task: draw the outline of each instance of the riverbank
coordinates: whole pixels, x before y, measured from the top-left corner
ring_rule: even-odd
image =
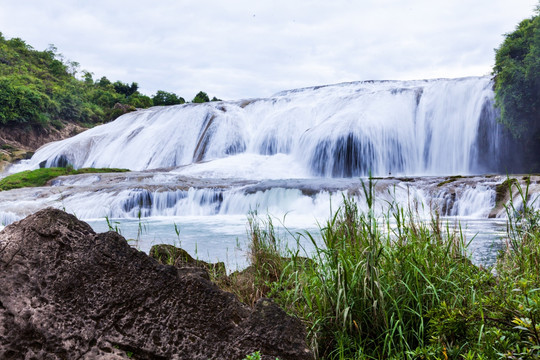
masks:
[[[468,244],[459,228],[444,227],[435,213],[429,222],[423,221],[414,209],[395,206],[381,219],[375,215],[372,183],[364,188],[368,210],[363,212],[355,201],[349,199],[321,226],[322,244],[315,240],[310,233],[298,234],[311,240],[316,250],[311,260],[304,259],[302,251],[290,251],[276,234],[271,219],[254,219],[250,222],[251,248],[251,266],[245,272],[233,274],[226,285],[250,303],[262,296],[270,296],[291,314],[299,317],[307,327],[309,343],[317,356],[324,359],[537,359],[540,347],[540,275],[538,261],[540,257],[540,212],[527,206],[525,200],[529,195],[527,187],[515,187],[520,195],[509,202],[506,244],[492,267],[475,266],[470,260],[467,251]]]

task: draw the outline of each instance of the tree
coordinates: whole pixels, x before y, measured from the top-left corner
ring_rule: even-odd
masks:
[[[156,106],[165,105],[169,105],[184,104],[185,102],[184,98],[180,97],[173,93],[165,92],[167,91],[158,90],[154,96],[152,98],[153,104]]]
[[[151,98],[138,92],[138,83],[112,82],[104,76],[94,82],[93,73],[83,70],[79,79],[75,76],[79,69],[79,63],[65,59],[53,44],[43,51],[37,51],[18,37],[6,40],[0,32],[0,126],[27,126],[46,127],[63,122],[76,122],[88,125],[108,121],[125,112],[137,108],[144,108],[154,105]],[[175,97],[175,103],[184,102],[181,98]]]
[[[92,86],[94,83],[93,77],[93,73],[89,72],[85,70],[83,70],[83,79],[85,84],[89,86]]]
[[[153,105],[153,102],[151,98],[138,92],[137,92],[128,97],[128,104],[133,106],[136,108],[147,108]]]
[[[499,121],[509,129],[514,137],[522,144],[528,161],[539,163],[538,150],[540,150],[540,5],[536,10],[537,15],[523,21],[519,24],[514,32],[505,35],[505,40],[496,51],[495,64],[493,72],[495,83],[496,105],[500,110],[500,116]],[[530,166],[538,167],[540,164]]]
[[[209,102],[210,100],[206,92],[200,91],[200,92],[196,94],[192,101],[194,103],[200,103]]]
[[[116,81],[113,85],[115,90],[117,93],[125,95],[126,97],[130,96],[136,92],[137,92],[138,88],[138,84],[134,82],[131,83],[131,85],[124,83],[120,81]]]
[[[95,83],[99,86],[102,87],[107,87],[112,84],[111,83],[111,82],[107,77],[103,76]]]

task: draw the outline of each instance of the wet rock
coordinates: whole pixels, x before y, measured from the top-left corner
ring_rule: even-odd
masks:
[[[271,301],[262,298],[253,309],[242,304],[231,294],[222,291],[202,276],[199,270],[162,265],[145,254],[130,247],[122,236],[113,232],[97,234],[87,224],[64,212],[54,209],[45,209],[5,228],[0,234],[0,359],[120,359],[124,358],[147,359],[242,359],[246,355],[260,350],[264,359],[308,359],[313,357],[306,348],[303,328],[297,320],[289,317]]]
[[[524,177],[523,179],[526,183],[521,185],[519,181],[515,178],[508,178],[501,183],[495,186],[495,206],[491,210],[487,218],[497,218],[506,215],[506,206],[508,206],[508,202],[513,198],[515,199],[519,199],[519,193],[517,189],[523,185],[530,184],[530,177]]]

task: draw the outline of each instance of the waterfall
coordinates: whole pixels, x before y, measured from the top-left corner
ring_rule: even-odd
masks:
[[[177,171],[226,177],[258,176],[262,178],[356,177],[371,174],[376,176],[409,175],[473,174],[499,171],[499,128],[493,108],[492,82],[488,76],[466,78],[411,81],[371,81],[347,83],[281,92],[269,98],[156,107],[127,114],[110,123],[86,131],[74,137],[47,145],[37,151],[31,159],[13,167],[12,171],[71,164],[76,167],[114,167],[142,170],[185,167]]]
[[[90,174],[58,178],[48,187],[0,192],[0,219],[5,225],[47,206],[65,209],[83,219],[169,217],[198,217],[243,216],[254,210],[275,215],[323,220],[349,195],[356,198],[361,209],[365,204],[361,181],[370,173],[376,178],[377,214],[388,214],[394,204],[417,211],[422,217],[436,212],[441,215],[475,218],[504,217],[504,209],[496,198],[497,188],[505,179],[505,175],[474,176],[478,174],[504,172],[509,153],[493,103],[492,80],[488,77],[407,81],[365,81],[284,91],[269,98],[156,107],[127,114],[110,123],[93,128],[71,138],[46,145],[37,151],[32,158],[12,167],[11,172],[48,166],[101,167],[129,168],[133,172],[112,174]],[[531,193],[540,194],[540,186],[531,186]]]
[[[330,179],[326,178],[258,180],[208,179],[193,178],[170,172],[134,172],[132,173],[88,174],[60,177],[47,187],[25,188],[0,192],[0,219],[3,224],[8,224],[40,209],[51,206],[64,209],[83,219],[168,217],[197,216],[244,216],[251,211],[282,217],[302,217],[314,221],[328,219],[331,209],[339,207],[345,197],[355,197],[360,210],[368,210],[362,183],[365,179]],[[395,204],[400,208],[412,210],[422,217],[428,217],[436,212],[442,216],[453,216],[473,218],[505,217],[504,203],[496,203],[497,188],[507,179],[505,175],[489,175],[491,176],[445,177],[387,178],[374,179],[375,212],[381,216],[390,214]],[[534,175],[529,188],[530,204],[538,207],[538,196],[540,192],[540,177]],[[519,208],[519,197],[514,188],[514,200]]]

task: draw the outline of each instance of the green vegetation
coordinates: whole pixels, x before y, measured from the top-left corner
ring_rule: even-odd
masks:
[[[184,98],[180,97],[173,93],[166,92],[161,90],[160,90],[152,97],[153,103],[153,104],[157,106],[164,105],[169,105],[184,104],[185,102]]]
[[[210,100],[209,96],[205,92],[201,91],[200,92],[196,94],[196,95],[192,101],[194,103],[201,103],[213,101],[222,101],[222,100],[215,97],[214,97]]]
[[[0,34],[0,125],[26,124],[46,127],[52,124],[58,127],[61,120],[81,123],[90,125],[110,120],[123,113],[136,107],[147,107],[153,105],[150,98],[138,92],[138,86],[135,82],[130,85],[118,81],[112,84],[105,76],[94,82],[91,73],[83,71],[81,80],[75,78],[79,71],[79,63],[65,60],[53,45],[44,51],[37,51],[20,39],[14,38],[7,40]],[[117,103],[127,105],[121,112],[114,108]]]
[[[260,351],[256,351],[258,352],[255,352],[246,356],[243,360],[261,360],[261,356]]]
[[[345,198],[343,206],[321,228],[322,242],[308,233],[297,236],[306,236],[316,249],[310,262],[281,246],[271,223],[265,220],[250,224],[252,242],[252,264],[258,263],[262,270],[251,271],[254,276],[250,285],[254,294],[273,298],[292,314],[302,319],[308,330],[308,339],[318,358],[327,359],[537,359],[540,355],[540,213],[526,206],[518,211],[511,200],[508,209],[508,246],[500,255],[492,270],[473,265],[467,256],[467,244],[458,226],[443,226],[435,216],[430,222],[421,221],[413,211],[392,206],[384,218],[376,218],[374,211],[373,183],[369,182],[363,189],[369,211],[360,213],[354,201]],[[528,190],[511,181],[506,185],[513,186],[523,199],[529,199]]]
[[[496,206],[499,206],[506,198],[507,196],[511,195],[512,185],[516,185],[518,184],[518,180],[514,178],[507,178],[505,181],[495,187],[496,195],[495,200]]]
[[[196,94],[192,101],[194,103],[200,103],[209,102],[210,100],[208,96],[205,92],[201,91],[200,92]]]
[[[495,64],[493,71],[495,79],[496,104],[500,110],[500,120],[522,144],[526,158],[525,162],[533,172],[540,167],[540,160],[537,155],[540,149],[540,4],[536,10],[536,15],[521,22],[514,31],[506,35],[504,41],[496,51]]]
[[[82,168],[76,170],[69,166],[64,168],[43,168],[35,170],[30,170],[17,173],[8,176],[0,180],[0,191],[9,190],[17,188],[43,186],[50,180],[59,176],[66,175],[72,175],[90,173],[102,173],[125,172],[130,170],[125,169],[107,168]]]
[[[155,105],[164,105],[183,104],[185,100],[175,94],[160,90],[152,98],[140,93],[136,81],[130,84],[119,81],[112,82],[104,76],[97,80],[93,80],[93,74],[87,71],[80,71],[78,63],[65,59],[52,44],[46,51],[36,51],[20,38],[5,39],[0,32],[0,126],[25,124],[40,127],[63,127],[62,121],[75,122],[89,126],[110,121],[127,112],[133,111],[137,108],[145,108]],[[201,91],[195,98],[194,102],[210,101],[205,93]]]

